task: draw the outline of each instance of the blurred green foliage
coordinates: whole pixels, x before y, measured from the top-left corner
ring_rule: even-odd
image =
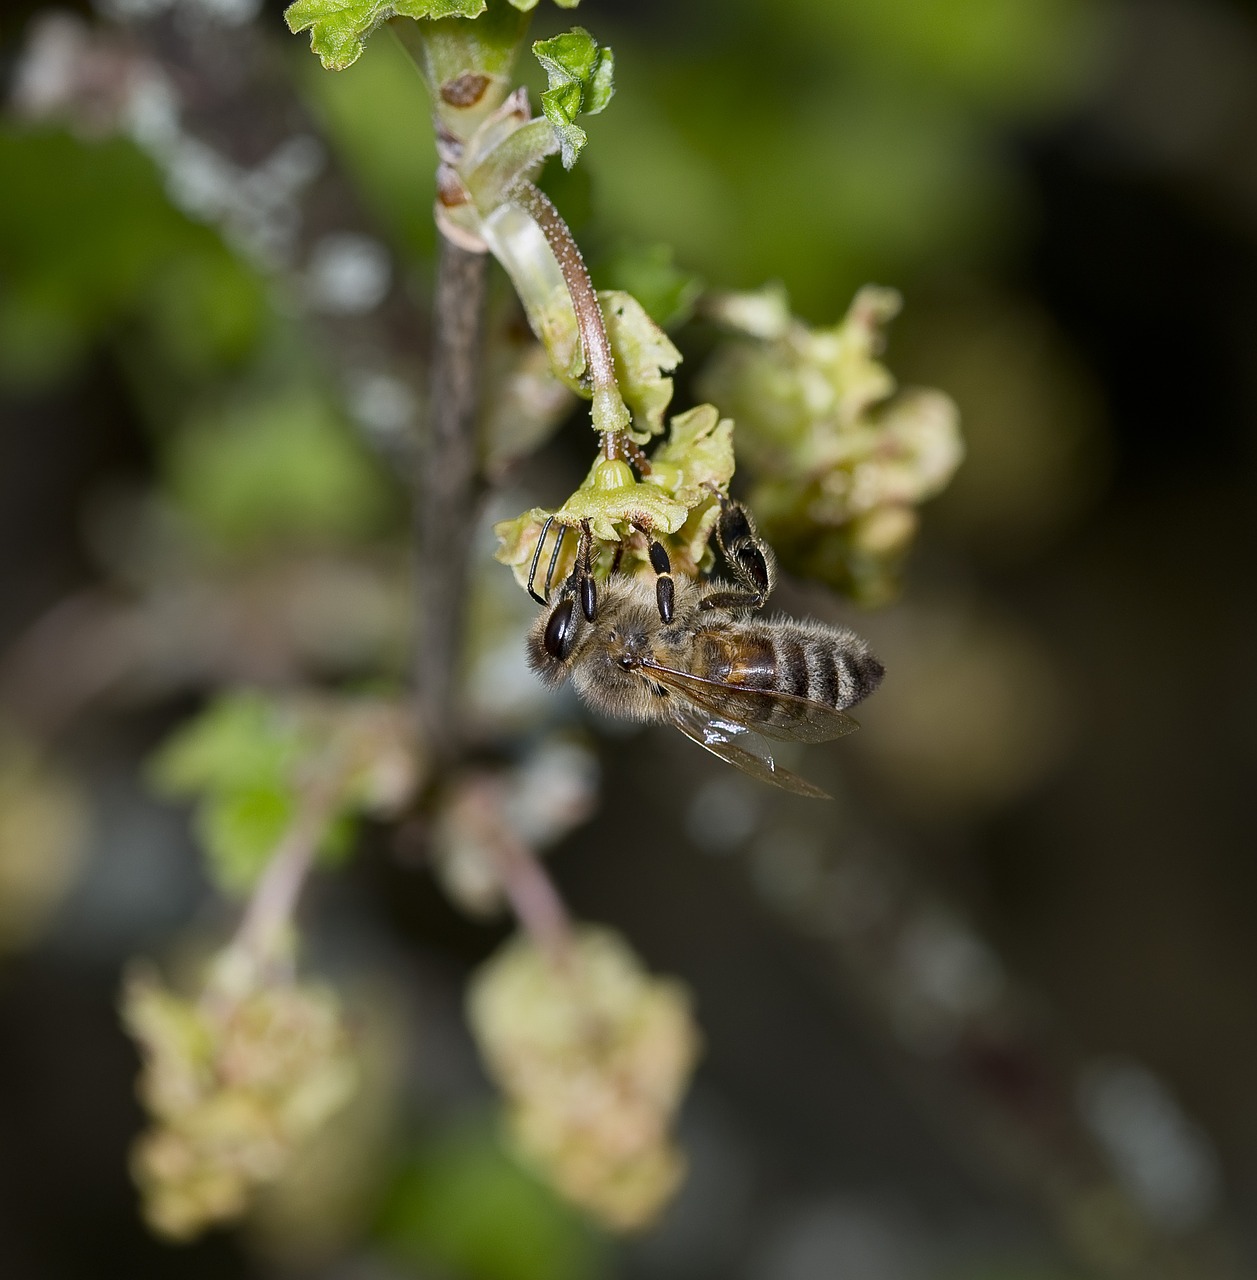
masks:
[[[292,59],[297,83],[373,216],[386,228],[394,242],[419,261],[431,258],[437,242],[431,207],[435,193],[432,130],[426,90],[411,60],[397,41],[383,34],[371,44],[370,54],[342,73],[329,75],[301,48]]]
[[[197,415],[172,438],[164,450],[163,468],[167,491],[177,508],[216,545],[230,551],[248,551],[282,544],[355,540],[381,532],[390,516],[390,488],[379,467],[345,423],[312,390],[295,390],[244,400],[216,411]]]
[[[60,130],[20,130],[0,126],[0,167],[6,192],[0,203],[0,380],[21,387],[42,386],[66,374],[91,346],[120,328],[141,329],[156,358],[194,375],[238,362],[248,355],[262,333],[266,317],[265,297],[259,281],[208,228],[193,223],[172,207],[150,162],[129,143],[119,140],[84,142]]]
[[[682,28],[671,41],[647,44],[634,26],[599,28],[619,49],[618,89],[633,109],[605,113],[589,156],[604,231],[673,243],[679,261],[721,285],[756,287],[769,278],[782,278],[804,317],[819,323],[832,319],[836,300],[869,280],[903,281],[907,274],[950,254],[952,266],[981,259],[1002,246],[1021,197],[1003,151],[1002,131],[1064,107],[1086,82],[1107,6],[1072,0],[908,0],[902,2],[795,0],[774,7],[771,20],[747,0],[736,0],[715,59],[702,29]]]
[[[507,1155],[493,1132],[486,1125],[469,1123],[425,1142],[419,1157],[400,1174],[386,1199],[376,1233],[390,1250],[420,1269],[438,1262],[467,1280],[590,1280],[603,1273],[601,1245],[586,1221]]]
[[[621,242],[600,258],[595,269],[595,278],[603,288],[632,294],[658,326],[666,328],[678,326],[690,318],[703,288],[701,278],[677,266],[672,245]]]
[[[149,762],[149,781],[164,795],[198,797],[194,823],[215,881],[227,893],[240,893],[255,884],[279,844],[300,819],[312,827],[303,838],[313,841],[324,858],[334,861],[349,852],[359,813],[393,817],[410,798],[420,771],[408,709],[389,699],[345,695],[269,694],[245,690],[222,693],[199,714],[181,725]]]
[[[198,839],[207,856],[207,865],[219,889],[231,894],[244,894],[255,884],[298,811],[295,788],[303,765],[318,754],[323,744],[303,719],[282,713],[271,700],[259,694],[243,693],[222,697],[177,730],[150,763],[149,776],[157,791],[170,796],[199,796],[194,821]],[[348,852],[354,828],[344,816],[330,825],[320,848],[325,857],[335,860]]]

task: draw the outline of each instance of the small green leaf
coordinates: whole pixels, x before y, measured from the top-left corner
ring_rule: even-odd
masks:
[[[292,825],[312,784],[333,788],[333,801],[318,840],[318,852],[325,861],[340,861],[350,850],[359,812],[393,815],[411,794],[418,774],[410,718],[393,704],[368,698],[269,697],[249,691],[224,695],[173,735],[152,760],[148,769],[154,787],[169,796],[197,796],[194,827],[204,849],[211,878],[226,894],[246,893],[258,879]]]
[[[673,380],[666,376],[682,361],[680,352],[633,295],[616,291],[600,291],[598,295],[615,361],[616,380],[625,402],[633,413],[634,430],[630,433],[639,445],[664,431],[663,417],[673,394]]]
[[[247,787],[263,780],[278,780],[282,775],[295,747],[291,735],[277,730],[273,704],[260,694],[245,692],[221,696],[172,735],[149,762],[148,775],[154,787],[163,795],[186,796],[205,791]]]
[[[665,488],[688,508],[695,507],[711,494],[712,487],[726,492],[734,471],[733,420],[720,417],[716,407],[705,403],[672,418],[669,437],[652,455],[649,482]]]
[[[449,1131],[428,1136],[385,1194],[377,1229],[388,1250],[424,1274],[431,1274],[435,1262],[443,1273],[485,1280],[587,1280],[605,1274],[604,1244],[581,1215],[503,1150],[497,1127],[485,1121],[461,1122]]]
[[[297,0],[285,10],[285,21],[294,35],[307,29],[311,30],[311,48],[319,57],[325,69],[344,70],[355,62],[361,53],[366,39],[381,22],[394,16],[437,19],[451,17],[476,18],[486,9],[486,0]]]
[[[587,30],[577,27],[548,40],[534,42],[533,51],[547,74],[549,87],[541,96],[542,112],[554,128],[560,142],[562,163],[566,169],[572,168],[588,137],[575,121],[579,114],[595,114],[606,108],[613,94],[614,55],[610,48],[600,46]]]
[[[552,88],[570,82],[580,84],[591,79],[598,65],[599,51],[597,42],[587,30],[580,26],[550,39],[535,41],[532,50],[549,77]]]
[[[597,65],[586,89],[584,109],[586,114],[598,114],[608,105],[614,93],[614,56],[611,48],[603,47]]]
[[[210,795],[197,809],[194,826],[207,856],[207,866],[217,887],[226,894],[243,895],[257,880],[293,820],[294,802],[291,791],[278,785],[257,785]]]

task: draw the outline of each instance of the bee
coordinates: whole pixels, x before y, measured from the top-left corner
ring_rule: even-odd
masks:
[[[591,533],[587,521],[581,528],[575,565],[552,603],[548,597],[563,532],[551,555],[544,598],[534,589],[541,552],[552,520],[543,528],[531,566],[528,592],[547,609],[535,621],[526,643],[530,667],[554,688],[570,680],[579,696],[595,709],[619,718],[669,724],[713,754],[754,777],[804,796],[825,797],[826,793],[777,764],[770,739],[814,743],[837,738],[859,727],[846,710],[876,690],[884,671],[863,640],[848,629],[820,623],[757,616],[771,593],[775,578],[775,560],[744,506],[720,494],[721,510],[715,532],[717,545],[733,580],[673,578],[666,549],[653,538],[648,549],[656,580],[614,572],[600,585],[593,576]]]

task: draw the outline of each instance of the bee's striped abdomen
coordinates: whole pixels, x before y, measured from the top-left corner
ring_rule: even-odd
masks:
[[[810,627],[790,626],[774,629],[770,634],[777,648],[779,676],[778,690],[836,709],[844,709],[860,701],[875,689],[882,676],[882,665],[869,654],[863,642],[845,630],[814,624]]]
[[[809,679],[806,697],[810,700],[832,707],[838,706],[839,688],[839,668],[832,647],[819,642],[814,637],[797,641],[806,653]]]
[[[779,676],[776,687],[782,691],[800,697],[809,697],[812,680],[806,647],[800,637],[791,632],[774,634],[770,633],[767,637],[775,647],[775,663]]]

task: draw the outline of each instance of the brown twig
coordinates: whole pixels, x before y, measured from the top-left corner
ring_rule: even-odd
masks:
[[[417,592],[416,653],[413,662],[418,716],[435,759],[449,761],[457,750],[456,678],[463,623],[470,547],[479,495],[474,424],[478,401],[486,259],[442,239],[434,304],[434,339],[431,357],[431,393],[427,430],[414,483]]]

